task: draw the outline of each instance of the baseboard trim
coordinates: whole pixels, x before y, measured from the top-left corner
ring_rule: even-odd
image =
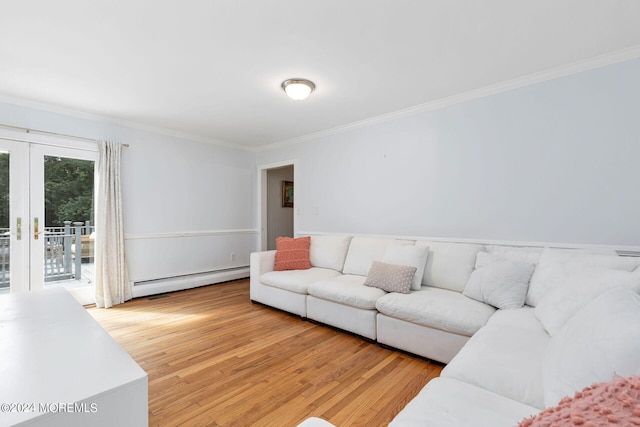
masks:
[[[131,283],[132,289],[132,296],[135,298],[164,293],[195,288],[228,281],[241,279],[249,277],[249,267],[236,268],[210,272],[179,276]]]

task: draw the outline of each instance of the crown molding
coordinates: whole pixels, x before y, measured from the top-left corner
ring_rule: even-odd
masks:
[[[106,124],[122,126],[129,128],[192,141],[209,144],[229,149],[255,153],[284,148],[301,143],[397,119],[443,108],[460,103],[554,79],[633,59],[640,57],[640,45],[631,47],[573,63],[531,74],[503,82],[388,113],[324,130],[280,141],[257,147],[228,142],[217,139],[168,128],[149,125],[104,115],[95,114],[69,108],[65,108],[0,94],[0,102],[93,121]]]
[[[403,109],[321,131],[301,136],[283,140],[253,149],[256,152],[268,151],[283,148],[305,142],[397,119],[443,108],[464,102],[539,83],[598,68],[622,62],[640,57],[640,45],[605,54],[547,70],[534,73],[503,82],[432,101]]]
[[[206,137],[199,135],[168,128],[161,127],[143,124],[138,122],[121,119],[109,116],[96,114],[69,108],[66,108],[15,97],[0,94],[0,102],[23,107],[30,108],[52,113],[64,115],[110,125],[115,125],[137,130],[188,140],[195,142],[210,144],[224,148],[249,152],[255,151],[253,147],[231,143],[213,138]]]

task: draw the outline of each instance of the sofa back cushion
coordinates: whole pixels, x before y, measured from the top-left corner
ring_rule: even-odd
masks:
[[[626,257],[614,255],[603,253],[595,253],[590,250],[574,249],[562,249],[546,248],[542,253],[530,282],[527,296],[526,304],[535,307],[547,293],[564,284],[568,278],[578,272],[593,268],[605,268],[632,272],[640,263],[640,257]]]
[[[415,267],[416,271],[412,280],[411,289],[417,291],[421,289],[422,279],[426,265],[426,261],[428,257],[428,247],[406,246],[392,246],[388,247],[382,261],[386,263]]]
[[[640,373],[640,295],[629,289],[615,288],[601,295],[575,314],[550,341],[545,352],[543,364],[543,380],[545,405],[549,407],[554,406],[564,397],[571,396],[585,387],[598,382],[611,381],[615,375],[627,377]]]
[[[333,235],[319,235],[317,236],[311,236],[310,255],[310,262],[313,267],[317,267],[331,269],[338,271],[342,271],[349,246],[351,240],[351,236]]]
[[[382,261],[388,247],[396,245],[413,245],[414,241],[392,239],[388,238],[352,237],[344,265],[343,273],[363,276],[367,276],[373,261]]]
[[[537,263],[544,248],[540,247],[525,247],[527,246],[520,247],[490,244],[484,246],[484,250],[491,255],[508,260],[524,262],[528,264],[537,264]]]
[[[429,246],[429,252],[422,282],[423,285],[430,286],[462,292],[466,285],[474,268],[477,254],[483,249],[482,245],[474,244],[445,242],[425,241],[417,241],[414,246]]]
[[[640,293],[640,270],[634,272],[594,267],[580,271],[568,277],[562,285],[551,290],[540,300],[535,308],[535,314],[542,325],[550,335],[556,335],[572,316],[600,295],[614,288],[628,288]]]

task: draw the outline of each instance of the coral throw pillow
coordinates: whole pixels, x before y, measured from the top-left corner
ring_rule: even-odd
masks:
[[[311,240],[309,236],[301,238],[280,237],[276,238],[276,250],[274,271],[292,270],[302,270],[311,268],[310,257],[310,244]]]
[[[566,426],[585,426],[594,427],[615,425],[622,426],[640,426],[640,376],[625,378],[617,377],[611,382],[601,383],[590,386],[575,394],[573,398],[564,397],[556,407],[548,408],[536,416],[522,421],[519,427]]]

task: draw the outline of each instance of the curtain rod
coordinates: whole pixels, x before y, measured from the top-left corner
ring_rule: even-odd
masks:
[[[13,129],[22,130],[28,133],[34,132],[44,134],[57,136],[68,137],[88,141],[97,142],[98,140],[96,139],[79,136],[53,132],[28,128],[10,125],[0,123],[0,126]],[[123,147],[129,147],[129,144],[122,144]]]

